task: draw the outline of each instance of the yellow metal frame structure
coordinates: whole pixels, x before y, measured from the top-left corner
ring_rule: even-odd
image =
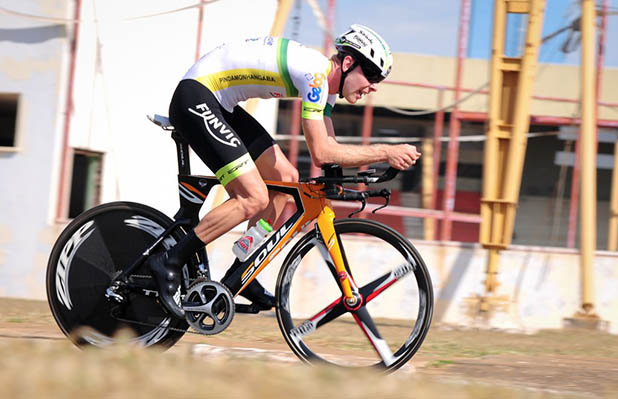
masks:
[[[512,0],[495,0],[494,29],[492,50],[487,137],[485,144],[483,187],[481,209],[480,244],[489,251],[485,292],[486,298],[494,295],[498,284],[497,279],[499,251],[511,244],[526,149],[530,106],[545,8],[545,0],[516,1]],[[528,14],[528,26],[523,54],[520,58],[504,56],[507,19],[509,13]],[[481,310],[488,310],[487,301],[481,301]]]
[[[597,147],[596,128],[595,64],[594,50],[595,46],[595,0],[581,0],[581,7],[581,45],[581,129],[580,133],[581,157],[581,194],[580,211],[581,215],[580,250],[582,305],[582,315],[597,317],[594,313],[594,272],[593,263],[596,246],[596,191],[597,187],[596,162]]]

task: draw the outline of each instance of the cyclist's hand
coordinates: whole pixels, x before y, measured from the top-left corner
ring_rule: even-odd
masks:
[[[401,170],[405,170],[415,164],[417,159],[420,158],[421,154],[415,146],[407,144],[401,144],[397,145],[393,145],[388,147],[387,156],[387,161],[391,167]]]

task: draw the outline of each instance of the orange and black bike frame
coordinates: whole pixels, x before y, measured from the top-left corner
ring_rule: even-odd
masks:
[[[292,215],[255,250],[230,277],[230,281],[239,281],[240,285],[229,287],[232,294],[237,295],[269,264],[294,237],[313,221],[317,219],[317,231],[329,253],[337,274],[343,296],[348,304],[355,304],[358,289],[347,270],[345,256],[342,250],[333,224],[335,216],[323,192],[324,184],[266,181],[267,189],[289,195],[293,198],[296,206],[296,212]],[[188,154],[188,146],[176,134],[171,133],[177,145],[178,163],[179,168],[178,183],[180,202],[180,208],[174,217],[175,220],[190,220],[190,225],[194,227],[199,223],[199,211],[213,187],[220,184],[216,177],[191,175]],[[206,275],[210,277],[207,253],[204,248],[199,254],[199,266]]]
[[[269,264],[294,237],[313,221],[317,219],[317,224],[320,237],[328,250],[340,282],[343,294],[348,301],[353,301],[355,285],[346,271],[345,259],[340,247],[333,223],[335,216],[326,199],[321,192],[322,185],[309,183],[291,183],[266,181],[268,190],[284,193],[291,196],[294,200],[297,210],[250,255],[237,270],[237,276],[232,275],[231,281],[240,281],[240,286],[230,288],[233,294],[238,294]],[[213,187],[220,183],[215,177],[186,175],[179,175],[178,179],[181,207],[179,211],[174,218],[178,220],[187,218],[191,220],[191,225],[195,226],[199,222],[198,215],[200,209]],[[208,268],[207,262],[203,265]]]

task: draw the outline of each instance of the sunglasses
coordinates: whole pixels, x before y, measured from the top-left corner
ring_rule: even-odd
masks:
[[[359,63],[363,73],[367,79],[371,83],[378,83],[384,80],[386,78],[382,74],[379,68],[373,64],[366,62],[368,63]]]

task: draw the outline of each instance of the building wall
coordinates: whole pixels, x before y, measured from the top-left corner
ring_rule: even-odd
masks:
[[[91,20],[96,16],[102,23],[85,23],[81,25],[75,95],[76,105],[71,126],[71,147],[105,152],[105,157],[102,200],[106,202],[120,199],[146,203],[168,214],[174,214],[178,206],[178,197],[175,187],[177,168],[174,144],[168,134],[147,120],[145,115],[156,113],[167,116],[170,99],[179,81],[194,62],[198,37],[198,9],[193,9],[135,20],[131,17],[153,14],[198,4],[192,0],[170,2],[143,0],[128,2],[118,0],[112,1],[83,2],[82,20]],[[225,41],[268,34],[273,22],[277,4],[276,0],[256,2],[249,0],[237,0],[229,2],[215,2],[204,7],[200,54],[204,54]],[[194,173],[211,173],[199,159],[194,157],[192,164]],[[273,112],[267,110],[260,115],[266,126],[272,125]],[[243,13],[231,12],[237,7],[245,9]]]
[[[103,154],[101,202],[124,200],[142,202],[153,206],[172,216],[179,206],[176,185],[177,164],[173,142],[167,134],[146,119],[146,114],[167,114],[168,105],[177,83],[194,61],[198,32],[198,8],[135,20],[130,18],[164,12],[197,4],[194,0],[170,1],[158,0],[120,1],[82,1],[77,56],[70,126],[70,146],[74,149],[97,151]],[[46,19],[0,13],[0,92],[19,93],[18,130],[19,150],[0,153],[0,296],[44,298],[45,294],[45,269],[52,246],[64,225],[55,220],[68,73],[69,49],[75,1],[49,0],[28,1],[12,0],[3,4],[7,9],[32,16],[44,16]],[[268,34],[273,22],[278,1],[234,0],[205,6],[201,54],[227,40]],[[267,128],[274,126],[273,104],[258,105],[258,117]],[[210,173],[198,158],[193,158],[194,173]]]
[[[17,149],[0,153],[0,296],[40,296],[44,291],[44,283],[46,260],[58,230],[51,227],[55,210],[57,175],[64,104],[68,55],[68,39],[70,30],[66,25],[53,22],[28,19],[0,14],[0,92],[19,94],[16,131],[17,137]],[[32,14],[68,18],[72,10],[68,1],[46,1],[26,2],[12,1],[6,7],[19,5],[19,11]]]

